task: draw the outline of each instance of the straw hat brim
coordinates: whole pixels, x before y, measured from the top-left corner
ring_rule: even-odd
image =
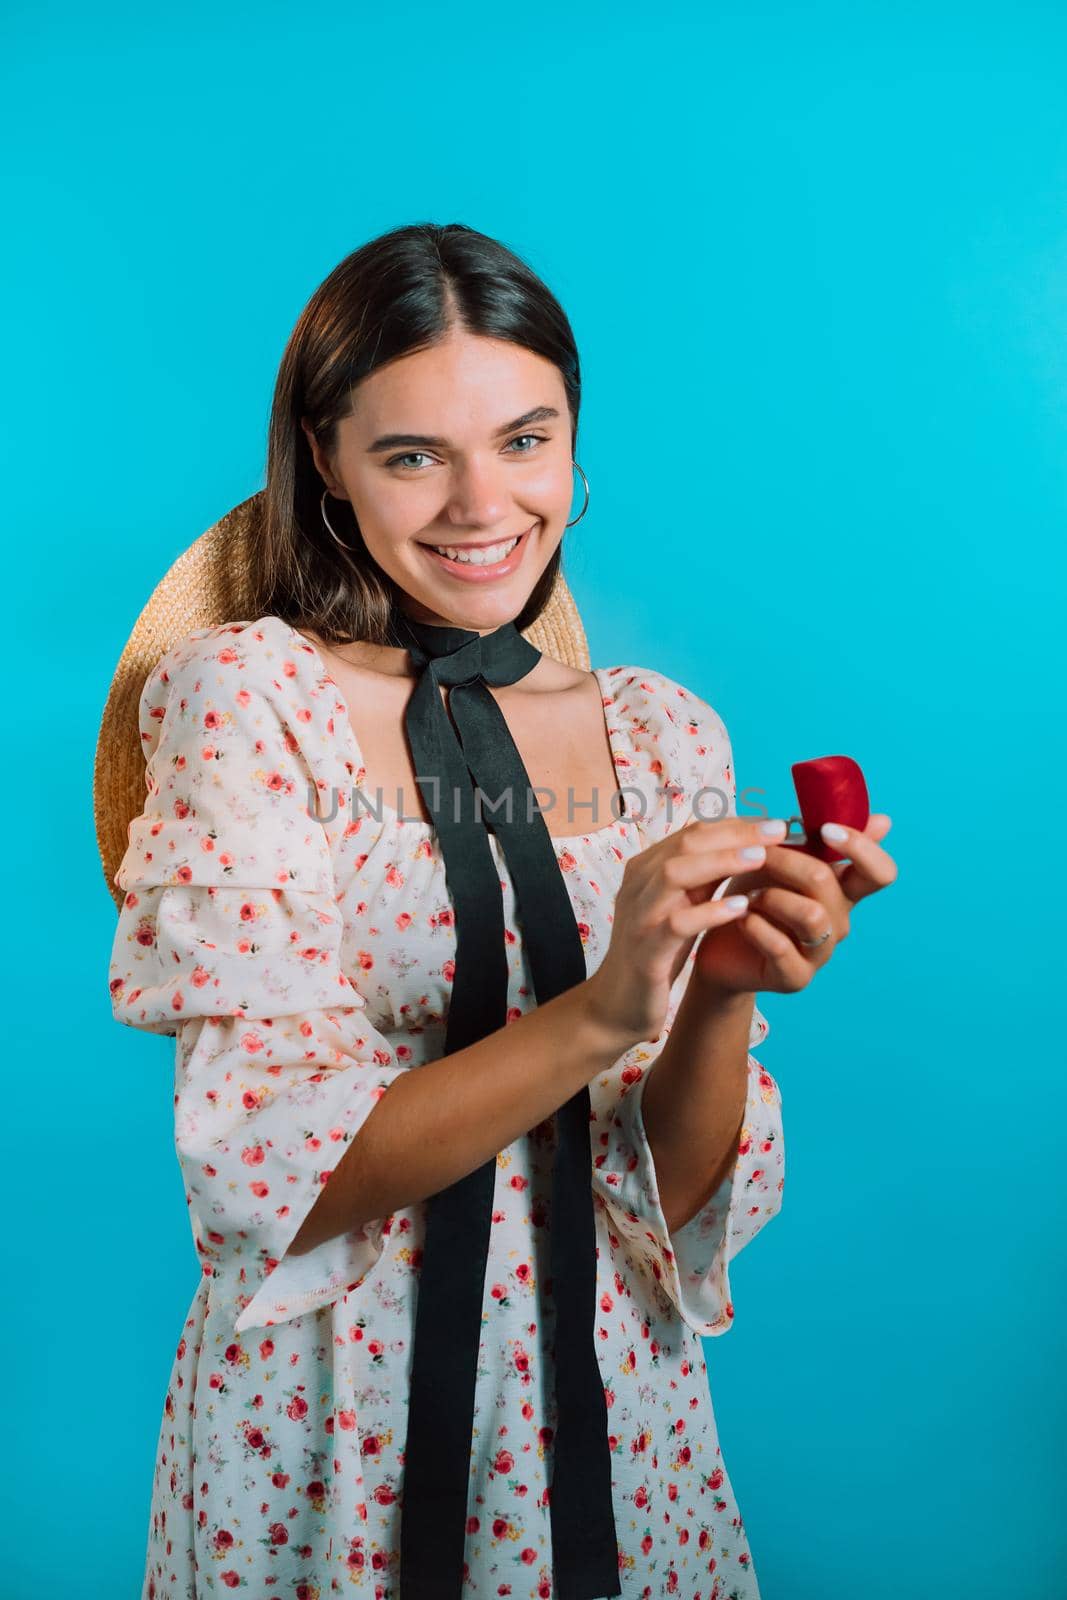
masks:
[[[99,729],[94,762],[94,813],[97,841],[105,878],[117,909],[122,905],[123,893],[114,880],[127,847],[130,823],[144,811],[146,766],[139,721],[140,699],[147,679],[165,653],[194,630],[250,619],[247,577],[251,569],[251,552],[260,524],[265,492],[260,491],[229,511],[190,545],[176,560],[153,591],[125,645],[114,674]],[[537,648],[571,667],[590,671],[590,658],[585,632],[573,597],[561,573],[546,609],[523,635]]]

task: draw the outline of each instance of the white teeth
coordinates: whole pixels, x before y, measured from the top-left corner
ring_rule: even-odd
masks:
[[[432,546],[437,552],[462,564],[488,565],[500,562],[513,550],[519,541],[517,537],[507,543],[476,550],[462,550],[455,547]]]

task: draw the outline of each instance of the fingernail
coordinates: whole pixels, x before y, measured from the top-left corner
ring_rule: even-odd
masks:
[[[727,897],[725,904],[732,910],[743,910],[747,908],[748,902],[748,896],[742,894]]]
[[[776,838],[784,836],[787,830],[787,822],[782,819],[763,821],[760,826],[760,831],[763,836],[770,838]]]
[[[837,824],[828,822],[823,824],[820,831],[824,840],[831,843],[838,843],[843,842],[848,838],[849,830]]]
[[[741,858],[747,861],[762,862],[765,858],[766,852],[763,846],[748,846],[740,850],[739,854]]]

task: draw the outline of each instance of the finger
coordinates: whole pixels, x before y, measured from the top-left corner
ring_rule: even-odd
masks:
[[[836,946],[850,932],[847,910],[841,920],[832,919],[822,902],[781,888],[770,886],[750,893],[750,906],[766,920],[781,928],[796,940],[803,956],[817,966],[823,965],[831,956]]]
[[[744,918],[748,908],[748,897],[738,896],[677,905],[666,914],[664,921],[669,932],[679,939],[689,939],[709,929]]]
[[[816,969],[814,964],[805,959],[790,936],[751,909],[738,923],[739,930],[765,958],[769,971],[766,987],[781,992],[796,992],[808,984]]]
[[[784,835],[788,828],[788,820],[758,817],[744,817],[733,814],[709,819],[699,819],[692,817],[680,828],[671,833],[655,847],[670,846],[706,846],[707,842],[731,845],[752,838],[766,843],[769,838],[776,839],[778,834],[767,835],[762,831],[773,824],[780,824],[779,831]]]
[[[843,894],[854,903],[892,884],[898,876],[897,862],[867,832],[834,824],[844,829],[844,839],[826,838],[825,842],[850,859],[848,863],[834,863],[835,876]],[[891,826],[891,820],[880,814],[877,820],[878,837],[884,837]],[[868,828],[875,819],[870,818]]]
[[[725,881],[723,894],[750,893],[759,888],[771,885],[776,881],[764,870],[758,868],[749,871],[732,873]]]
[[[887,814],[871,813],[866,826],[862,832],[879,844],[892,828],[892,819]]]
[[[703,848],[678,851],[661,866],[658,883],[658,891],[661,898],[667,902],[679,890],[690,890],[690,899],[701,900],[708,898],[725,878],[761,862],[746,861],[743,851],[760,850],[764,863],[766,859],[766,847],[742,838],[734,848],[722,849]],[[696,896],[691,892],[698,889],[704,892]]]
[[[746,846],[768,846],[784,836],[788,823],[783,819],[725,817],[706,821],[691,820],[666,838],[648,846],[631,859],[628,868],[635,876],[649,876],[661,870],[665,859],[688,858],[726,850],[739,850]],[[779,823],[779,833],[771,837],[761,832],[772,820]]]
[[[841,880],[830,865],[796,847],[783,845],[769,848],[762,876],[774,885],[780,885],[822,903],[827,917],[835,926],[843,924],[849,909],[849,901],[841,885]]]

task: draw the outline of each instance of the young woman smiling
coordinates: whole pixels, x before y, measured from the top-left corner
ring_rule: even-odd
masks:
[[[759,1585],[719,1445],[700,1338],[730,1329],[729,1261],[781,1207],[783,1139],[779,1086],[751,1052],[767,1034],[756,992],[799,992],[831,961],[857,901],[894,881],[884,814],[846,835],[836,867],[780,845],[785,823],[737,817],[730,737],[716,709],[693,691],[647,665],[588,668],[525,639],[556,595],[575,486],[580,366],[568,319],[547,286],[504,245],[463,226],[411,225],[367,243],[330,273],[303,311],[282,359],[271,418],[267,486],[248,617],[190,631],[157,664],[140,703],[152,787],[116,881],[126,891],[111,963],[115,1013],[125,1024],[177,1035],[176,1140],[204,1272],[175,1361],[159,1440],[145,1594],[186,1597],[205,1581],[296,1593],[361,1581],[406,1600],[461,1592],[586,1600],[696,1592],[756,1600]],[[467,808],[486,775],[505,780],[516,815]]]

